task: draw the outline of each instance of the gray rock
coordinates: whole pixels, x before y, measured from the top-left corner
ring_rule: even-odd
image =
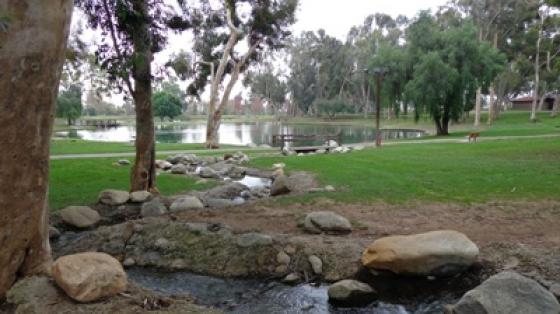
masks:
[[[290,193],[291,190],[288,186],[288,178],[285,176],[279,176],[274,179],[274,180],[271,186],[270,191],[270,195],[272,196],[276,196]]]
[[[140,212],[142,217],[158,216],[163,215],[167,213],[167,208],[159,198],[156,198],[148,202],[143,203],[141,208],[141,212]]]
[[[55,239],[59,238],[61,234],[59,230],[56,228],[52,226],[49,226],[49,231],[48,229],[49,235],[49,239]]]
[[[353,150],[360,151],[366,148],[362,145],[357,145],[353,147]]]
[[[321,275],[323,271],[322,268],[323,265],[321,259],[315,255],[312,255],[308,257],[308,260],[311,266],[314,273],[318,275]]]
[[[331,285],[328,289],[328,293],[329,301],[335,303],[341,303],[347,305],[359,305],[366,304],[374,300],[376,296],[375,290],[368,285],[364,283],[354,280],[350,280],[349,279],[345,280],[339,281]]]
[[[244,248],[256,246],[263,246],[272,245],[273,241],[271,236],[265,234],[257,233],[247,233],[238,237],[237,242],[236,242],[239,247],[244,247]]]
[[[207,191],[204,195],[205,199],[215,198],[228,199],[232,199],[236,197],[241,195],[241,191],[242,192],[249,189],[248,187],[240,183],[236,182],[233,182],[215,187]]]
[[[131,267],[135,265],[136,263],[134,259],[130,257],[128,258],[126,258],[123,262],[123,266],[127,267]]]
[[[202,178],[212,178],[216,179],[220,178],[220,175],[213,169],[209,167],[203,167],[199,169],[198,175]]]
[[[68,225],[79,228],[88,228],[93,226],[99,222],[101,218],[98,212],[86,206],[71,206],[63,209],[59,212],[63,222]]]
[[[176,212],[188,210],[193,209],[202,209],[204,206],[200,200],[196,197],[192,196],[185,196],[176,200],[171,204],[170,208],[170,212]]]
[[[227,173],[235,166],[224,161],[220,161],[220,162],[215,163],[208,166],[208,168],[210,168],[221,174],[225,175]]]
[[[160,169],[167,170],[171,169],[173,166],[173,164],[165,160],[156,160],[155,163],[156,167]]]
[[[549,287],[549,291],[558,299],[560,299],[560,283],[554,283]]]
[[[129,192],[125,191],[115,190],[111,189],[107,189],[100,192],[98,199],[99,202],[108,205],[114,206],[121,205],[125,203],[129,200],[130,195]]]
[[[118,164],[123,166],[128,165],[132,164],[131,163],[129,160],[123,159],[122,160],[118,160],[117,164],[118,162]]]
[[[556,314],[560,313],[560,305],[552,293],[548,291],[535,281],[510,271],[505,271],[491,277],[480,285],[467,293],[460,299],[458,303],[446,309],[447,313],[456,314],[476,314],[480,313],[517,314],[539,313],[540,314]]]
[[[289,284],[295,284],[301,280],[301,278],[299,274],[297,273],[291,273],[287,275],[282,279],[283,284],[284,283]]]
[[[152,196],[152,195],[150,192],[146,191],[135,191],[131,193],[130,194],[130,201],[138,203],[141,203],[149,200]]]
[[[291,259],[290,256],[283,251],[280,251],[277,255],[276,260],[279,264],[286,265],[290,264]]]
[[[235,201],[229,199],[215,198],[205,198],[205,203],[208,207],[213,208],[223,208],[232,207],[238,205]]]
[[[349,221],[345,218],[333,212],[329,211],[318,211],[316,212],[312,212],[306,215],[304,225],[305,231],[312,233],[320,233],[324,232],[326,233],[343,234],[352,232],[352,227]]]
[[[246,168],[242,167],[234,166],[229,169],[229,171],[225,174],[228,176],[233,179],[240,179],[244,177],[246,172]]]
[[[305,192],[313,188],[318,187],[313,177],[309,174],[305,172],[295,172],[288,177],[288,188],[292,191]]]
[[[187,167],[183,164],[177,163],[179,164],[175,164],[171,169],[171,173],[176,174],[186,174],[187,170]]]
[[[169,157],[165,160],[173,164],[186,164],[184,165],[198,164],[201,162],[197,156],[193,154],[178,154]]]

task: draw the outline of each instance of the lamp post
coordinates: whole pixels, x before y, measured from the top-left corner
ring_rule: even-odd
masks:
[[[380,119],[381,104],[380,103],[381,86],[382,80],[387,73],[388,73],[388,69],[385,67],[375,67],[372,71],[376,79],[376,125],[375,146],[380,148],[381,144]],[[364,72],[369,75],[370,70],[365,68]]]

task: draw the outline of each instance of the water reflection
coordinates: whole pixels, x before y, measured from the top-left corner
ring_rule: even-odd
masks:
[[[219,133],[220,143],[233,145],[262,144],[272,144],[272,134],[323,135],[333,135],[340,132],[343,144],[373,141],[375,137],[375,129],[371,127],[315,124],[286,124],[279,122],[257,122],[255,123],[222,123]],[[156,141],[162,143],[200,143],[205,141],[206,124],[202,123],[194,123],[186,125],[176,126],[156,125]],[[99,141],[129,142],[135,140],[135,126],[121,126],[114,128],[102,128],[94,130],[73,130],[69,132],[56,132],[57,136]],[[385,140],[389,139],[416,138],[424,135],[424,131],[416,130],[394,130],[382,130],[382,138]],[[299,143],[305,145],[322,144],[311,141],[307,143]]]

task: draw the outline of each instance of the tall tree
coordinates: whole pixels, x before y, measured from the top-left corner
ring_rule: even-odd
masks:
[[[211,149],[219,146],[218,132],[223,112],[229,100],[231,92],[241,73],[245,71],[251,61],[258,60],[266,49],[274,50],[282,47],[290,35],[288,28],[295,20],[295,10],[297,6],[297,0],[274,0],[260,1],[238,0],[225,0],[222,5],[215,10],[208,1],[201,1],[200,6],[204,13],[200,17],[201,21],[200,26],[195,29],[194,59],[201,61],[197,64],[204,65],[195,68],[195,79],[188,89],[189,94],[198,96],[206,86],[210,75],[210,95],[206,136],[206,146]],[[247,48],[245,52],[241,53],[235,48],[245,39]],[[223,92],[219,95],[223,83]],[[229,80],[224,84],[227,75]]]
[[[78,84],[69,85],[68,88],[60,93],[57,100],[56,112],[56,116],[58,117],[67,119],[68,125],[73,125],[76,119],[80,117],[83,109],[81,100],[82,96],[82,87]]]
[[[160,51],[167,41],[165,36],[168,26],[187,27],[188,23],[177,16],[170,6],[165,4],[163,0],[76,0],[77,6],[83,10],[87,16],[90,27],[100,30],[109,40],[102,41],[95,53],[103,69],[107,71],[110,80],[121,91],[129,94],[134,100],[136,115],[136,157],[134,165],[131,170],[131,191],[146,190],[157,191],[156,187],[155,164],[155,140],[152,101],[152,68],[153,54]]]
[[[0,246],[2,250],[0,257],[0,300],[15,281],[17,276],[49,272],[51,257],[48,236],[48,221],[47,196],[49,177],[49,149],[57,91],[65,55],[70,22],[73,7],[71,0],[6,0],[0,2],[0,96],[0,151],[0,176],[5,184],[0,184]]]
[[[415,106],[415,112],[417,120],[421,112],[428,112],[434,120],[436,125],[437,135],[447,135],[449,122],[458,120],[466,109],[470,107],[475,98],[477,88],[488,88],[494,78],[500,70],[505,60],[501,54],[487,43],[478,43],[476,30],[472,23],[465,21],[457,15],[454,19],[447,16],[444,20],[436,19],[427,12],[422,12],[414,23],[409,27],[407,35],[407,43],[414,63],[412,80],[408,82],[405,88],[408,100]]]
[[[279,78],[282,77],[277,73],[275,73],[272,65],[270,62],[266,62],[261,66],[248,71],[243,82],[244,86],[249,87],[251,91],[251,96],[256,96],[266,101],[272,109],[272,112],[277,112],[284,103],[286,99],[287,91],[287,84]]]

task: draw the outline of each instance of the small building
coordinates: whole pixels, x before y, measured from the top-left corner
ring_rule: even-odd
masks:
[[[511,109],[514,110],[521,110],[528,111],[532,110],[533,96],[523,96],[512,100],[512,105]],[[553,108],[553,106],[555,99],[552,95],[546,95],[545,98],[542,109],[545,111],[551,111]]]

